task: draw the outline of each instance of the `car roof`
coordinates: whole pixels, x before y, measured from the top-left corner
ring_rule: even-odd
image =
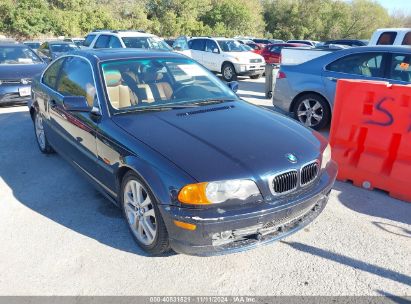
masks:
[[[96,34],[94,35],[101,34],[108,34],[115,35],[121,37],[154,37],[156,36],[152,34],[139,31],[115,31],[107,30],[104,30],[100,31],[96,31],[89,33],[92,34]]]
[[[12,47],[10,46],[17,47],[23,47],[27,48],[27,46],[23,44],[14,42],[0,42],[0,47]]]
[[[57,41],[47,41],[48,44],[73,44],[73,42],[69,41],[55,40]]]
[[[166,51],[148,50],[143,49],[121,48],[116,48],[114,49],[80,49],[69,53],[68,55],[76,55],[81,56],[93,61],[101,62],[111,60],[119,59],[140,58],[155,58],[159,57],[168,58],[187,58],[187,57],[178,53]]]

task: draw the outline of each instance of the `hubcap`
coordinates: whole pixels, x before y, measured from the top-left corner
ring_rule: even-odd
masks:
[[[124,208],[128,223],[133,233],[139,241],[145,245],[150,245],[154,242],[157,232],[157,223],[153,204],[147,191],[137,180],[130,180],[126,185],[124,191],[124,198],[123,200]]]
[[[233,75],[233,72],[231,67],[229,66],[227,66],[224,70],[224,77],[227,79],[231,79]]]
[[[301,102],[298,107],[297,111],[297,115],[300,122],[301,122],[308,127],[313,127],[317,125],[322,121],[324,113],[323,112],[323,108],[321,104],[317,101],[316,100],[306,99]]]
[[[35,117],[35,128],[36,136],[39,146],[43,149],[45,149],[45,135],[44,133],[43,122],[41,117],[38,113]]]

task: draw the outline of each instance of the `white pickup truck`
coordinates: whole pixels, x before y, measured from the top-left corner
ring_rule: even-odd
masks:
[[[237,76],[250,76],[250,78],[255,79],[260,78],[265,71],[265,61],[263,57],[247,50],[243,45],[234,39],[224,38],[199,37],[188,39],[185,37],[180,37],[174,42],[173,46],[174,50],[192,58],[210,70],[216,73],[221,73],[224,79],[228,82],[236,80]]]
[[[411,28],[384,28],[382,29],[377,29],[373,34],[368,45],[368,46],[379,45],[406,45],[411,46]]]

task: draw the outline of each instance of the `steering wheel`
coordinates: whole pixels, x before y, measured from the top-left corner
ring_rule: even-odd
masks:
[[[192,87],[189,85],[183,85],[179,87],[173,92],[172,97],[172,99],[177,99],[177,97],[178,93],[179,93],[185,89]]]

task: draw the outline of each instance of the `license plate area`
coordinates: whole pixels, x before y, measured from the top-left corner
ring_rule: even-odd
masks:
[[[24,88],[19,88],[18,90],[19,94],[21,97],[30,96],[31,94],[31,87],[22,87]]]

